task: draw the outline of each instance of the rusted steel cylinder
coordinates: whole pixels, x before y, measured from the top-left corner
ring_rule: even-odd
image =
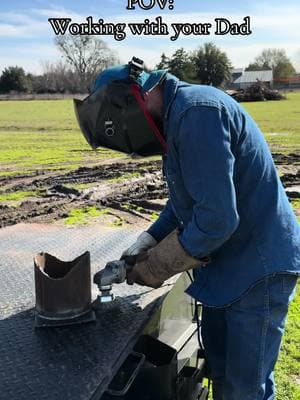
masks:
[[[62,325],[71,323],[82,322],[82,318],[91,312],[91,282],[90,253],[86,252],[69,263],[62,261],[47,253],[40,253],[34,257],[34,263],[36,300],[36,325],[40,326],[42,321],[44,325]]]

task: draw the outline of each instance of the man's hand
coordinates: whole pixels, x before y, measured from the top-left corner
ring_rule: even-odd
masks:
[[[130,262],[128,258],[128,264],[135,264],[127,269],[127,283],[131,284],[135,283],[156,288],[160,287],[164,281],[176,274],[194,268],[205,265],[209,262],[209,258],[207,257],[201,260],[196,259],[187,254],[181,245],[178,239],[178,232],[175,230],[153,248],[144,253],[139,254],[134,258],[134,262]]]
[[[157,242],[149,233],[145,231],[140,234],[137,239],[136,242],[123,252],[122,257],[123,258],[126,256],[133,256],[141,253],[144,252],[153,247],[157,244]]]
[[[128,284],[132,285],[136,283],[143,286],[147,286],[151,287],[156,288],[160,287],[164,281],[158,278],[151,273],[151,267],[148,266],[149,256],[148,252],[144,252],[137,255],[138,256],[134,256],[124,257],[127,265],[126,272],[126,279]]]

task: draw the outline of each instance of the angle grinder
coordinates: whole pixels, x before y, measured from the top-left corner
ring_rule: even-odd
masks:
[[[126,279],[126,271],[132,267],[134,263],[133,257],[127,257],[124,259],[108,262],[105,267],[105,268],[98,272],[94,275],[93,282],[98,286],[100,293],[97,300],[101,303],[107,303],[113,301],[114,297],[111,292],[112,288],[112,284],[117,283],[119,284],[124,282]]]

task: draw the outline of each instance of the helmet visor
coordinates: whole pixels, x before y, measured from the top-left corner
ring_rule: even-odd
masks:
[[[75,112],[79,125],[84,136],[92,148],[104,147],[110,149],[115,150],[129,154],[134,153],[143,156],[155,155],[163,153],[163,149],[146,120],[144,115],[130,89],[130,85],[122,82],[114,82],[96,91],[82,101],[74,98],[74,104]]]

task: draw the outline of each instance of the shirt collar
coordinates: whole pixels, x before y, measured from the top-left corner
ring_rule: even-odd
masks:
[[[177,90],[179,82],[179,79],[172,75],[168,73],[164,82],[163,99],[163,112],[164,120],[168,118],[170,107],[176,95]]]

